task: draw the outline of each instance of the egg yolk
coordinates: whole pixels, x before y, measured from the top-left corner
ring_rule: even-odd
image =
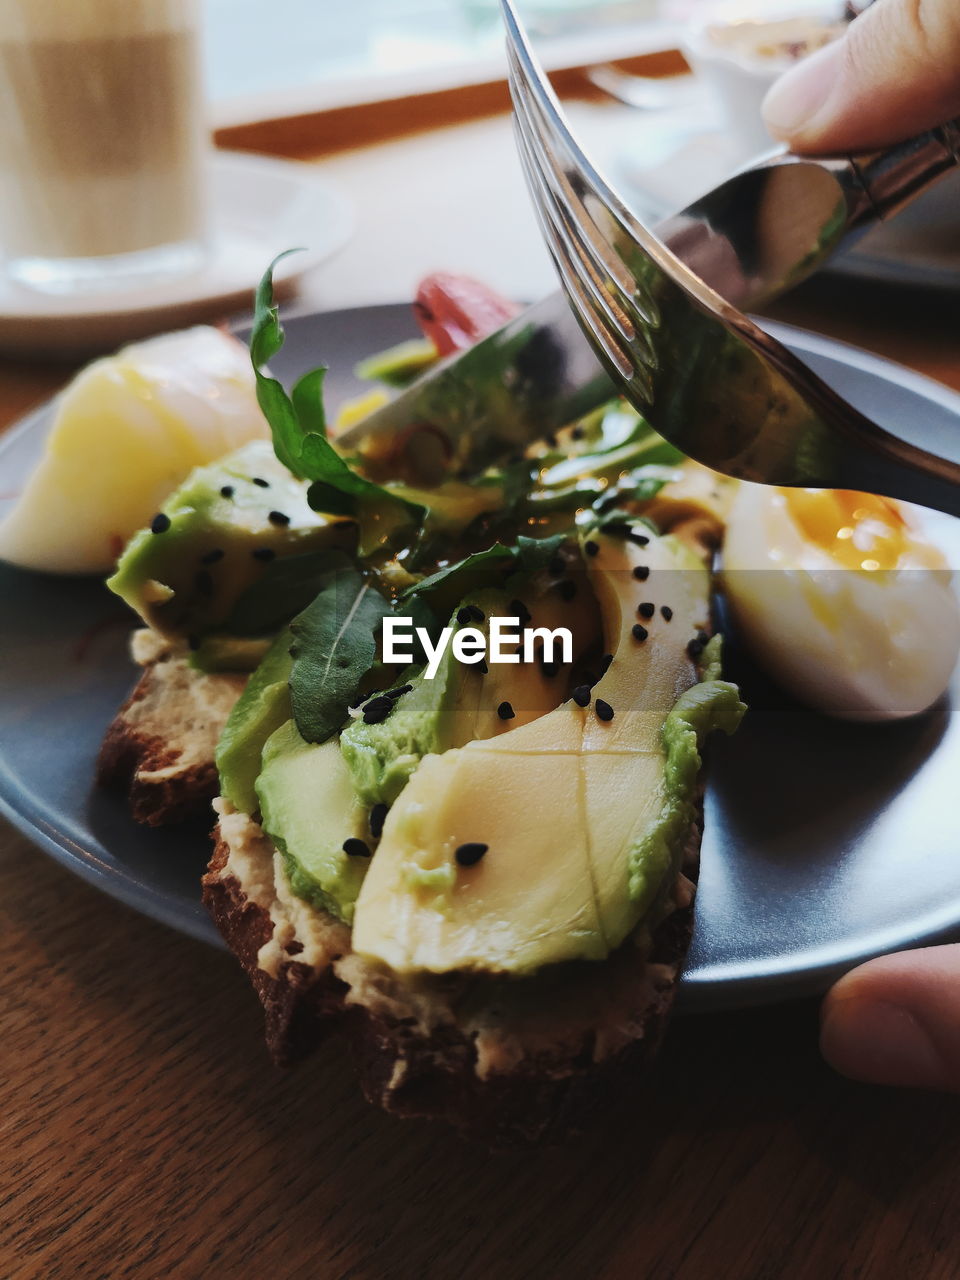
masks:
[[[843,568],[871,571],[896,569],[906,553],[919,549],[897,503],[884,497],[851,491],[808,489],[779,489],[787,511],[806,540],[825,551]]]

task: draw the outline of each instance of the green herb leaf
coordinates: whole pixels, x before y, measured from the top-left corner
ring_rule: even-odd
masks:
[[[359,683],[375,661],[377,634],[383,619],[391,610],[389,602],[365,580],[346,555],[341,555],[337,566],[329,570],[314,601],[291,623],[293,664],[290,679],[292,707],[298,730],[305,741],[324,742],[340,729],[356,699]]]
[[[282,349],[285,339],[273,293],[273,272],[283,253],[267,269],[256,292],[254,323],[249,345],[256,379],[258,402],[271,428],[275,452],[280,461],[297,477],[314,482],[307,497],[314,509],[328,514],[356,514],[361,526],[361,551],[365,553],[395,533],[398,528],[420,522],[424,510],[358,474],[327,440],[322,395],[325,368],[318,368],[300,379],[289,396],[279,381],[263,371],[263,366]]]
[[[496,543],[484,550],[467,556],[459,562],[447,566],[403,591],[399,598],[402,605],[417,599],[427,601],[435,614],[447,616],[455,605],[471,593],[493,584],[498,584],[515,572],[533,574],[546,566],[569,536],[566,532],[542,539],[520,536],[515,546]]]
[[[311,603],[332,570],[342,567],[345,558],[343,552],[320,549],[296,555],[279,557],[268,564],[261,578],[240,595],[230,615],[221,629],[228,634],[244,637],[265,635],[277,630]]]
[[[323,396],[324,381],[327,369],[321,366],[300,378],[294,386],[291,393],[292,402],[299,423],[309,433],[327,438],[327,427]]]

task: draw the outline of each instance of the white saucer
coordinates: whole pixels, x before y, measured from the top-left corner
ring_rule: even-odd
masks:
[[[0,351],[7,354],[88,355],[146,335],[221,317],[251,304],[253,290],[271,259],[282,250],[304,246],[304,251],[286,258],[277,271],[278,294],[289,293],[298,278],[343,247],[353,230],[353,210],[347,198],[308,164],[236,152],[217,151],[210,157],[211,245],[204,266],[196,273],[129,290],[90,293],[82,296],[50,296],[20,286],[0,274]]]

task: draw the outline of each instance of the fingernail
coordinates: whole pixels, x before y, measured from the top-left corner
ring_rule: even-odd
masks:
[[[850,997],[828,1002],[824,1012],[820,1041],[822,1053],[829,1063],[842,1074],[873,1083],[928,1088],[944,1088],[947,1074],[942,1059],[929,1035],[909,1010],[887,1002]]]
[[[771,133],[785,139],[790,139],[804,131],[822,112],[836,83],[842,55],[842,41],[835,41],[820,50],[780,77],[769,90],[762,105],[764,122]]]

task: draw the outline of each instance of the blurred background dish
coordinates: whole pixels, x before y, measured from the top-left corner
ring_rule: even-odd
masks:
[[[763,151],[774,144],[761,118],[761,103],[775,80],[795,63],[842,36],[845,29],[844,12],[848,7],[840,0],[725,0],[718,4],[706,4],[691,23],[683,43],[684,52],[696,76],[709,87],[729,127],[748,153]]]

